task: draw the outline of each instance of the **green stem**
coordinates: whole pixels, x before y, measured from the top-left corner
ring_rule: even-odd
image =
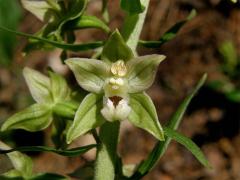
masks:
[[[129,14],[125,19],[122,30],[122,34],[127,44],[132,50],[135,54],[136,56],[136,50],[141,32],[144,24],[145,18],[147,13],[150,0],[142,0],[141,3],[145,8],[144,12],[143,12],[140,14],[132,14],[134,15]]]
[[[94,179],[97,180],[114,180],[115,176],[115,168],[117,157],[117,148],[119,133],[120,122],[116,122],[110,123],[111,122],[107,122],[101,126],[99,134],[99,137],[101,141],[101,144],[97,152],[97,155],[95,167],[95,174]]]

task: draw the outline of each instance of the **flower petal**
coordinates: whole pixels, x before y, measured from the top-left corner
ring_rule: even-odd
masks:
[[[105,63],[102,61],[93,59],[81,58],[72,58],[65,61],[66,63],[70,68],[73,72],[77,80],[77,81],[82,88],[90,92],[99,93],[103,90],[103,85],[104,87],[105,80],[109,75],[110,71],[110,67]]]
[[[143,91],[151,86],[155,78],[158,66],[162,60],[163,61],[165,58],[165,56],[164,55],[145,55],[147,56],[142,56],[135,58],[131,60],[127,63],[128,75],[127,73],[128,83],[128,92],[130,93],[134,93]]]

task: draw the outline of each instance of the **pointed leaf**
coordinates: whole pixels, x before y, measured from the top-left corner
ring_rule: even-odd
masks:
[[[114,62],[118,60],[122,60],[127,61],[133,58],[133,54],[131,50],[126,44],[124,41],[124,40],[118,30],[114,31],[116,32],[113,32],[105,44],[102,53],[102,59],[107,62]]]
[[[65,61],[66,63],[73,72],[77,80],[79,85],[84,89],[90,92],[100,93],[103,89],[103,86],[105,82],[106,77],[107,78],[110,71],[108,65],[102,61],[93,59],[81,58],[72,58]]]
[[[133,15],[134,14],[138,14],[143,12],[145,8],[142,5],[140,0],[121,0],[121,8],[129,13],[129,14]]]
[[[26,155],[19,152],[10,152],[12,153],[8,153],[7,155],[12,163],[14,168],[18,172],[24,177],[26,178],[31,177],[32,173],[33,164],[31,158],[27,156]],[[0,141],[0,149],[3,150],[7,151],[11,148],[9,146]]]
[[[166,136],[173,139],[187,148],[196,158],[202,165],[208,168],[210,168],[210,165],[204,154],[202,152],[200,148],[190,139],[181,134],[170,128],[166,127],[164,127],[164,132]]]
[[[43,38],[29,34],[24,33],[12,30],[9,29],[4,27],[0,27],[0,30],[7,31],[15,34],[21,36],[26,37],[31,39],[35,39],[61,49],[68,50],[76,52],[80,51],[84,51],[98,48],[99,47],[103,46],[103,42],[101,41],[97,41],[88,43],[76,44],[71,44],[63,43],[55,41],[50,40],[45,38]]]
[[[145,56],[141,56],[133,59],[127,63],[128,73],[127,77],[128,79],[128,83],[129,89],[127,90],[131,93],[134,93],[143,91],[147,89],[151,86],[154,81],[158,67],[159,63],[165,59],[165,56],[163,55],[147,55]]]
[[[139,41],[139,45],[141,45],[147,48],[158,48],[165,43],[171,40],[177,36],[177,34],[182,27],[189,21],[196,16],[196,10],[193,9],[185,20],[181,21],[177,23],[164,33],[161,38],[157,41],[145,41],[141,40]]]
[[[25,67],[23,71],[23,74],[30,91],[33,98],[37,103],[52,103],[53,101],[52,96],[50,90],[50,81],[48,77],[35,70]]]
[[[49,126],[52,120],[52,114],[50,109],[49,106],[48,106],[41,104],[35,104],[15,114],[5,121],[1,128],[1,131],[4,131],[12,129],[22,129],[33,132],[42,130]]]
[[[51,91],[53,99],[54,102],[56,103],[62,100],[69,100],[71,92],[70,88],[68,86],[66,81],[62,76],[52,72],[49,72],[50,76]]]
[[[82,16],[72,21],[70,21],[64,25],[64,28],[67,29],[74,30],[86,28],[98,28],[103,30],[107,33],[111,32],[110,31],[109,27],[102,21],[98,18],[94,16],[82,15]]]
[[[100,112],[100,111],[102,107],[102,95],[99,95],[91,93],[85,97],[81,103],[76,113],[73,123],[69,129],[67,133],[67,142],[68,144],[72,142],[73,140],[82,135],[90,130],[95,128],[103,124],[105,121]]]
[[[147,159],[142,162],[138,167],[136,171],[130,179],[140,179],[146,175],[154,166],[166,151],[169,144],[171,140],[171,138],[167,137],[166,138],[164,142],[160,142],[160,141],[156,144],[152,151],[149,155]],[[195,95],[198,91],[203,85],[206,80],[207,75],[205,73],[198,83],[191,93],[185,98],[178,108],[169,121],[167,127],[172,129],[175,130],[177,129],[182,118],[190,102]]]
[[[130,97],[130,105],[132,109],[128,118],[129,121],[134,125],[147,131],[159,140],[162,141],[164,140],[164,135],[163,130],[158,120],[157,113],[154,105],[151,99],[147,94],[143,93],[140,93],[136,94],[131,94]]]
[[[85,153],[86,152],[93,148],[97,147],[97,145],[96,144],[93,144],[85,146],[69,149],[63,150],[45,146],[27,146],[19,147],[11,149],[5,150],[1,148],[0,149],[0,154],[8,154],[15,153],[15,151],[26,152],[30,152],[28,151],[35,152],[50,152],[58,154],[63,156],[72,157],[78,156]]]

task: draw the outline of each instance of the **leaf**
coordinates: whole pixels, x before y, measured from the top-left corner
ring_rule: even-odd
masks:
[[[43,38],[36,36],[20,32],[8,29],[9,28],[1,27],[0,25],[0,30],[1,30],[13,33],[17,35],[29,38],[38,40],[45,43],[49,44],[53,46],[61,49],[68,50],[76,52],[80,51],[84,51],[98,48],[99,47],[103,46],[103,42],[101,41],[97,41],[89,43],[75,44],[59,43],[61,42],[54,41],[44,38]]]
[[[75,116],[74,120],[67,133],[67,143],[70,144],[73,140],[82,135],[90,130],[95,128],[103,124],[105,121],[100,112],[100,111],[102,107],[102,95],[99,95],[91,93],[84,98],[79,107],[75,115]]]
[[[165,135],[172,139],[173,139],[187,148],[196,158],[202,165],[208,168],[210,168],[210,165],[208,161],[205,157],[205,156],[202,152],[200,148],[190,139],[181,134],[170,128],[166,127],[164,127],[164,131]]]
[[[141,1],[139,0],[121,0],[120,4],[122,9],[126,11],[130,14],[132,15],[134,14],[138,14],[143,12],[145,8],[143,8],[145,7],[141,5]]]
[[[15,114],[8,119],[4,122],[1,128],[1,131],[4,131],[12,129],[22,129],[33,132],[42,130],[49,126],[52,120],[52,114],[50,109],[49,106],[41,104],[35,104]]]
[[[130,105],[132,109],[129,116],[128,115],[128,120],[134,125],[147,131],[159,140],[162,141],[164,140],[164,133],[162,128],[158,120],[157,113],[154,105],[151,99],[147,94],[143,93],[139,93],[137,94],[131,94],[130,97]]]
[[[127,63],[128,74],[127,75],[129,89],[128,90],[129,93],[134,93],[143,91],[151,86],[154,81],[158,67],[159,63],[165,59],[165,56],[163,55],[145,55],[147,56],[143,56],[137,57],[131,60]]]
[[[29,89],[34,100],[38,103],[51,103],[53,102],[52,95],[50,91],[50,81],[48,77],[33,69],[31,69],[27,67],[25,67],[23,71],[23,74]]]
[[[35,152],[50,152],[58,154],[63,156],[72,157],[78,156],[82,154],[83,154],[91,149],[96,147],[98,145],[94,144],[92,144],[90,145],[85,146],[69,149],[63,150],[45,146],[27,146],[19,147],[7,150],[0,149],[0,154],[10,154],[15,151],[26,152],[30,152],[28,151]]]
[[[98,18],[94,16],[82,15],[82,16],[72,21],[67,22],[64,26],[65,29],[70,30],[68,29],[72,30],[76,30],[86,28],[98,28],[103,30],[107,33],[111,32],[110,31],[109,27],[102,21]]]
[[[12,29],[16,30],[17,27],[20,21],[21,15],[22,15],[20,7],[18,1],[12,0],[0,0],[0,26],[4,25],[5,26]],[[6,66],[10,64],[12,60],[13,59],[15,46],[17,43],[15,35],[13,35],[7,32],[1,32],[0,35],[0,65],[6,65]],[[10,8],[11,10],[11,11],[9,10]]]
[[[166,138],[164,142],[159,141],[155,146],[149,155],[147,159],[142,162],[138,167],[136,171],[130,179],[132,180],[139,179],[140,179],[148,173],[154,166],[162,156],[165,152],[171,140],[171,138],[167,137]],[[191,93],[184,99],[178,108],[170,119],[168,125],[165,127],[175,130],[177,129],[182,118],[190,102],[195,95],[198,91],[203,85],[206,80],[207,76],[205,73],[198,83]]]
[[[141,0],[142,6],[146,8],[145,9],[143,13],[139,14],[133,14],[135,15],[130,14],[126,17],[124,22],[123,27],[121,31],[123,37],[128,46],[129,46],[136,56],[136,50],[138,43],[140,35],[145,19],[146,15],[150,0]],[[131,1],[133,0],[128,0]]]
[[[79,85],[84,89],[90,92],[98,93],[102,92],[103,88],[104,83],[105,85],[105,80],[109,75],[110,71],[110,67],[104,62],[99,60],[83,58],[70,58],[72,59],[67,59],[65,62],[73,72],[76,78]]]
[[[79,105],[79,104],[72,101],[59,101],[59,102],[55,104],[53,108],[53,112],[59,116],[62,117],[73,119],[77,109]]]
[[[33,164],[31,158],[27,156],[26,155],[19,152],[10,152],[12,153],[8,153],[7,155],[12,163],[16,171],[14,172],[17,172],[23,176],[23,177],[28,178],[32,176],[32,174]],[[0,141],[0,149],[4,151],[7,151],[11,148],[9,146]]]
[[[64,176],[56,174],[50,173],[43,173],[45,174],[41,174],[33,177],[28,180],[67,180],[69,179]]]
[[[103,17],[105,21],[105,22],[109,22],[109,15],[107,7],[108,1],[109,0],[102,0],[102,10],[101,10]]]
[[[21,0],[21,2],[24,8],[36,16],[39,20],[44,21],[45,21],[45,22],[49,20],[49,17],[50,19],[52,15],[50,11],[52,10],[53,11],[52,7],[46,2],[48,1],[43,0],[39,1],[27,0]]]
[[[101,59],[103,59],[105,61],[110,63],[115,62],[118,60],[122,60],[127,61],[133,58],[133,54],[131,50],[126,44],[124,41],[124,40],[118,30],[117,30],[113,32],[105,44],[102,52],[102,56]]]
[[[43,173],[45,174],[41,174],[31,177],[32,178],[27,178],[27,180],[67,180],[67,178],[61,175],[49,173]],[[0,176],[0,179],[3,180],[25,180],[25,178],[19,176],[17,177],[16,177]]]
[[[171,40],[176,37],[177,34],[182,27],[189,21],[196,16],[196,10],[193,9],[185,20],[181,21],[177,23],[164,33],[161,38],[157,41],[147,41],[141,40],[139,41],[139,45],[143,46],[147,48],[158,48],[165,43]]]
[[[67,84],[66,80],[60,75],[57,74],[53,72],[49,72],[50,76],[51,94],[52,92],[53,101],[56,103],[63,100],[69,100],[70,98],[71,91]]]

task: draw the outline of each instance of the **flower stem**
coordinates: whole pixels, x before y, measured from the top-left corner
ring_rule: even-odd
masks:
[[[95,172],[94,179],[97,180],[114,180],[115,174],[115,168],[117,157],[117,146],[118,142],[119,132],[120,123],[119,122],[115,122],[109,123],[111,122],[107,122],[101,126],[99,134],[99,137],[101,141],[101,144],[97,152],[97,155],[95,167]]]

